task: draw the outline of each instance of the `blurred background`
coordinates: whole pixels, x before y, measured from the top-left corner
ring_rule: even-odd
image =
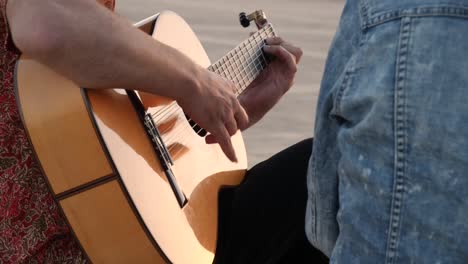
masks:
[[[345,0],[233,0],[229,1],[211,0],[117,0],[117,12],[132,21],[136,22],[163,10],[172,10],[182,16],[191,26],[203,44],[212,62],[220,58],[248,37],[249,32],[256,30],[253,25],[247,29],[241,27],[238,20],[238,14],[243,11],[250,13],[261,8],[280,36],[303,49],[304,55],[300,65],[295,85],[273,110],[261,121],[256,125],[243,133],[246,145],[250,167],[289,146],[303,139],[313,136],[316,103],[327,52],[332,40]]]

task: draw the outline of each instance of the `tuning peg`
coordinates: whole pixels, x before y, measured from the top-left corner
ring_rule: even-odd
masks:
[[[261,10],[258,10],[248,15],[247,16],[245,12],[243,12],[239,14],[239,18],[240,22],[243,27],[247,27],[249,26],[251,21],[254,21],[257,26],[258,29],[262,28],[266,23],[267,25],[267,21],[265,13]]]
[[[241,12],[239,15],[240,24],[245,28],[249,27],[250,25],[250,21],[247,17],[246,13],[245,12]]]

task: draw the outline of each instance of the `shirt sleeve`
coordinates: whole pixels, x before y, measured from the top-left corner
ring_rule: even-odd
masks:
[[[10,31],[6,14],[6,8],[8,0],[0,0],[0,35],[1,47],[4,48],[9,51],[17,53],[20,53],[19,49],[16,46],[12,38]],[[115,0],[96,0],[111,10],[114,11],[115,7]]]

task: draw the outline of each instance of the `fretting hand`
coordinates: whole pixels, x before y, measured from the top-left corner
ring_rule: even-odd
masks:
[[[238,98],[241,104],[246,111],[250,121],[244,126],[238,126],[239,129],[244,130],[251,126],[260,120],[280,99],[291,87],[294,83],[295,76],[297,71],[297,65],[301,58],[303,53],[301,49],[285,41],[279,37],[266,39],[266,44],[264,48],[265,53],[270,55],[275,58],[268,66],[246,89]],[[214,143],[219,142],[211,135],[206,138],[206,143]]]
[[[249,117],[249,125],[241,129],[245,129],[253,125],[261,119],[281,98],[293,85],[297,69],[297,65],[301,58],[303,53],[301,49],[285,41],[279,37],[266,39],[266,45],[263,51],[275,58],[268,66],[248,88],[239,96],[239,100],[247,112]]]

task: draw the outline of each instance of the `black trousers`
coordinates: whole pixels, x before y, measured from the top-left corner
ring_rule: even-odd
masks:
[[[220,226],[215,264],[297,264],[328,263],[328,258],[310,245],[306,238],[304,228],[306,203],[307,199],[306,174],[312,147],[312,139],[308,139],[294,145],[249,170],[243,183],[235,188],[221,190],[220,196]]]

